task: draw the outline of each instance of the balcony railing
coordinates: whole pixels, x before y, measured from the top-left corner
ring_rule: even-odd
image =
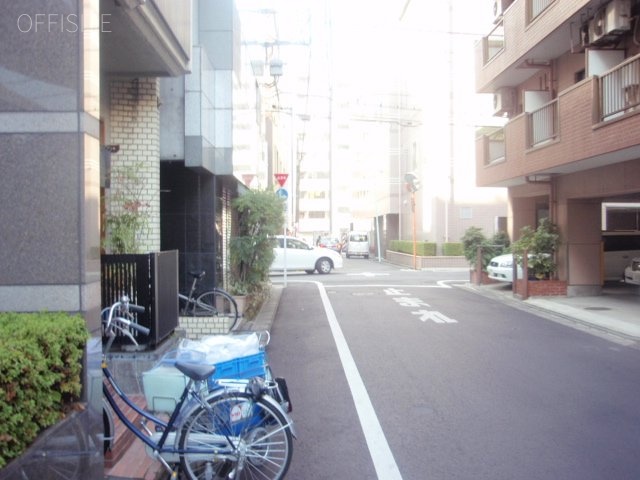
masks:
[[[533,21],[536,17],[542,13],[547,7],[556,0],[529,0],[528,4],[529,18],[529,22]]]
[[[534,147],[539,146],[555,139],[558,134],[558,105],[557,98],[542,107],[534,111],[527,114],[528,132],[528,147]]]
[[[600,121],[604,121],[611,120],[637,108],[640,104],[640,55],[629,59],[601,76],[599,83],[600,109]]]
[[[492,31],[489,35],[483,38],[483,48],[484,50],[483,55],[484,63],[487,63],[494,57],[504,49],[504,27],[501,21]]]
[[[484,157],[485,161],[485,165],[490,165],[505,159],[505,139],[504,128],[497,128],[495,131],[485,136],[485,144],[484,142],[485,153]]]

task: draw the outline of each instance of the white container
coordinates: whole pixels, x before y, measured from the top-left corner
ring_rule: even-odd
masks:
[[[175,408],[188,381],[187,377],[173,366],[161,364],[142,374],[143,388],[148,409],[157,412],[164,412],[171,413]]]

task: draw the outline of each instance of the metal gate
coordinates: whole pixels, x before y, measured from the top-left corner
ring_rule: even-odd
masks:
[[[101,256],[101,296],[102,308],[106,308],[120,299],[122,295],[127,295],[132,303],[145,307],[145,312],[141,314],[136,314],[136,319],[139,324],[150,329],[150,335],[144,338],[136,338],[139,344],[144,345],[155,346],[174,331],[178,324],[178,250],[144,254],[110,254]],[[126,344],[126,339],[117,338],[113,344]]]

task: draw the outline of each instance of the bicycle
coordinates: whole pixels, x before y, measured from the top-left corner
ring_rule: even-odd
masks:
[[[124,297],[102,312],[103,328],[108,339],[102,357],[103,395],[121,422],[139,439],[145,443],[147,455],[161,462],[172,478],[201,479],[215,479],[224,478],[241,480],[254,478],[283,479],[291,462],[295,432],[293,421],[276,400],[269,395],[269,389],[276,388],[259,377],[243,380],[216,380],[213,392],[208,391],[207,382],[215,371],[215,365],[177,361],[175,367],[189,379],[167,422],[136,405],[118,386],[107,365],[108,353],[116,335],[123,334],[136,344],[135,335],[149,335],[150,330],[135,323],[133,313],[142,313],[144,308],[129,303],[128,298]],[[144,418],[140,429],[128,419],[116,401],[116,397]],[[146,425],[150,422],[154,431]]]
[[[202,271],[200,272],[189,272],[193,279],[188,295],[178,294],[181,315],[192,316],[203,316],[219,318],[229,323],[228,332],[234,331],[238,324],[238,310],[237,303],[229,293],[222,289],[218,288],[198,294],[197,289],[198,282],[205,276],[206,272]]]

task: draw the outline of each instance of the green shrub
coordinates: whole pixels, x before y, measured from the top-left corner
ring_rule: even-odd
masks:
[[[64,416],[65,407],[79,399],[81,391],[82,358],[88,334],[84,320],[79,316],[72,316],[62,313],[0,313],[0,469],[12,459],[20,455],[33,441],[41,431],[54,424]]]
[[[498,232],[490,239],[486,238],[481,228],[472,226],[467,229],[461,239],[463,248],[463,253],[470,264],[471,268],[475,270],[477,259],[478,247],[481,247],[482,257],[482,271],[486,271],[487,266],[492,258],[507,252],[509,245],[509,238],[506,232]]]
[[[444,256],[463,256],[464,254],[463,243],[444,243],[442,246]]]
[[[407,240],[392,240],[390,243],[390,250],[402,253],[413,254],[413,241]],[[420,242],[416,242],[416,256],[436,256],[436,243],[418,241]]]
[[[557,266],[553,257],[561,241],[558,227],[547,219],[543,219],[535,230],[530,226],[524,226],[520,232],[520,238],[512,246],[513,251],[521,257],[517,260],[522,265],[522,257],[525,251],[530,255],[528,262],[530,273],[533,277],[540,279],[551,279],[556,270]]]

